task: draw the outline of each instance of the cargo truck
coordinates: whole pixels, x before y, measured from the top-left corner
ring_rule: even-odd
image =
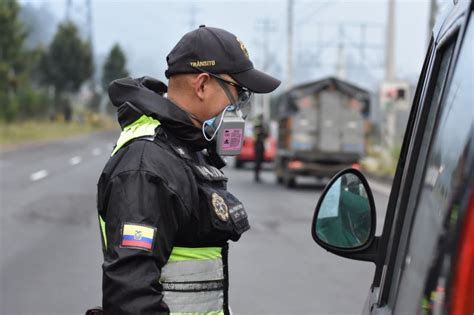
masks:
[[[369,92],[349,82],[330,77],[325,79],[294,87],[279,98],[278,105],[279,112],[278,119],[278,145],[275,163],[276,177],[278,182],[288,187],[295,186],[297,176],[310,176],[320,179],[332,177],[340,170],[349,167],[357,167],[359,160],[365,153],[365,140],[366,118],[369,112],[370,96]]]

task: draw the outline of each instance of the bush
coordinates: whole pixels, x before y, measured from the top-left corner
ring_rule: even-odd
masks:
[[[0,93],[0,118],[1,120],[6,122],[15,121],[19,115],[18,103],[16,98],[3,93]]]
[[[21,86],[14,93],[10,92],[10,95],[4,93],[0,93],[0,120],[6,122],[22,121],[34,119],[45,119],[51,115],[53,106],[53,100],[44,89],[34,89],[29,86]]]
[[[367,156],[361,160],[361,165],[363,170],[374,174],[380,176],[389,177],[393,177],[395,173],[401,149],[401,145],[397,145],[389,149],[383,147],[375,145],[370,145],[368,148]]]

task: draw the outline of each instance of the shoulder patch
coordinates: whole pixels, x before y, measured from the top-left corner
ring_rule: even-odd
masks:
[[[149,226],[139,224],[127,223],[122,224],[122,234],[120,247],[125,248],[133,248],[146,250],[151,251],[153,247],[156,232],[156,228]]]

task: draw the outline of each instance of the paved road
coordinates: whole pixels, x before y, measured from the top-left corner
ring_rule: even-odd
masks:
[[[106,160],[116,137],[116,133],[103,133],[46,144],[38,145],[1,153],[0,158],[0,274],[0,315],[83,314],[86,307],[100,304],[101,268],[100,240],[95,207],[95,194],[97,178]],[[312,241],[310,231],[312,212],[323,187],[309,182],[294,190],[288,190],[276,185],[271,171],[264,172],[262,184],[253,183],[251,170],[236,171],[228,166],[226,172],[230,179],[229,189],[245,203],[253,228],[243,236],[240,242],[231,245],[230,258],[231,288],[230,300],[235,315],[322,314],[358,314],[362,308],[374,269],[371,264],[344,259],[325,252]],[[384,209],[387,201],[386,188],[376,184],[375,199],[379,210]],[[383,213],[379,217],[379,229]]]
[[[318,246],[312,239],[310,229],[314,208],[324,186],[308,181],[295,189],[289,190],[275,184],[275,179],[272,172],[263,174],[264,184],[252,183],[252,170],[242,172],[231,171],[229,189],[240,198],[245,205],[251,220],[252,229],[236,244],[232,244],[230,253],[231,273],[231,304],[235,314],[249,315],[258,314],[276,315],[337,314],[360,314],[364,304],[373,273],[375,269],[372,264],[345,259],[327,252]],[[374,192],[377,209],[385,209],[389,197],[384,194]],[[384,212],[378,219],[378,228],[381,232]],[[379,184],[376,188],[385,193],[386,188]]]

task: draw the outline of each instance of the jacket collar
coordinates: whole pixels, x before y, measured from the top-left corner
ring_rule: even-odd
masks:
[[[119,79],[112,82],[109,87],[108,91],[110,99],[113,105],[118,108],[118,120],[122,129],[136,120],[143,115],[149,116],[159,120],[166,132],[171,134],[178,139],[186,143],[189,148],[194,151],[200,151],[206,148],[210,149],[216,144],[203,139],[202,130],[194,125],[191,120],[188,113],[171,101],[163,96],[167,91],[167,87],[163,82],[147,76],[137,79],[127,78]]]

